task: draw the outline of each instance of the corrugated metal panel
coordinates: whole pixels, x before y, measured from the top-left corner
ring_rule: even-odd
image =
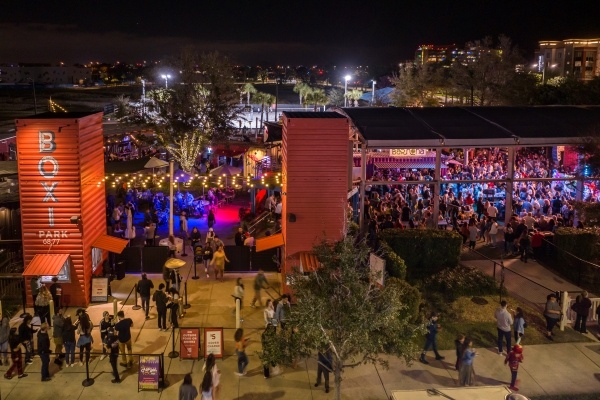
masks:
[[[105,234],[100,236],[92,243],[92,247],[99,248],[111,252],[115,253],[120,254],[128,244],[130,241],[112,236],[106,235]]]
[[[69,258],[69,254],[37,254],[25,268],[23,275],[26,276],[57,276]]]
[[[259,252],[275,248],[284,245],[284,239],[283,234],[279,233],[281,234],[277,234],[257,239],[255,244],[256,248],[256,252]]]
[[[21,196],[24,259],[27,265],[37,253],[60,254],[69,254],[72,260],[71,283],[63,285],[63,299],[68,299],[69,305],[88,305],[92,272],[91,257],[91,246],[93,240],[106,233],[105,217],[105,194],[102,180],[104,176],[102,129],[102,114],[79,113],[53,114],[49,113],[28,118],[16,120],[19,179]],[[72,215],[81,217],[82,222],[79,226],[70,222]]]
[[[293,119],[286,118],[284,113],[283,123],[282,152],[282,177],[283,207],[282,230],[284,237],[286,255],[302,252],[311,251],[314,245],[322,239],[334,241],[339,240],[345,227],[345,210],[347,199],[349,175],[348,160],[351,159],[350,148],[348,144],[349,132],[348,120],[344,118],[329,118],[319,119],[312,116],[303,119],[301,115],[294,115]],[[296,215],[296,222],[289,222],[289,213]],[[315,265],[309,260],[305,260],[308,266]],[[282,272],[289,270],[287,265]]]

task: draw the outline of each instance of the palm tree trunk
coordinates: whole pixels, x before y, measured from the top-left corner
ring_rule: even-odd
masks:
[[[247,95],[247,102],[246,106],[249,106],[250,94],[250,92],[248,92]]]

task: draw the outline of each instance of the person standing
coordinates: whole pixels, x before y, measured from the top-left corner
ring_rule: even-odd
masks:
[[[151,222],[145,224],[144,230],[145,244],[147,246],[154,246],[155,242],[156,226],[156,224],[155,224]]]
[[[137,285],[137,291],[140,295],[142,307],[145,313],[145,320],[149,319],[150,299],[151,290],[154,289],[153,282],[149,279],[147,277],[146,273],[142,273],[141,278]]]
[[[289,301],[289,294],[283,294],[281,300],[281,302],[277,304],[277,308],[275,310],[275,314],[273,320],[276,324],[280,325],[282,330],[286,330],[286,322],[288,317],[291,312],[291,307]]]
[[[18,331],[21,343],[25,349],[25,364],[32,364],[33,350],[33,334],[37,332],[31,325],[32,321],[32,316],[28,313],[23,319],[22,323],[19,326]]]
[[[110,350],[109,346],[107,346],[107,342],[109,335],[109,330],[113,330],[114,322],[112,317],[107,310],[103,312],[103,317],[99,324],[100,328],[100,332],[101,338],[103,354],[100,359],[101,360],[106,358],[107,354]]]
[[[213,257],[213,250],[211,245],[207,243],[203,248],[203,253],[202,258],[203,258],[206,276],[208,278],[210,278],[208,267]]]
[[[104,344],[104,349],[109,352],[109,361],[112,368],[113,378],[111,382],[116,384],[121,382],[117,365],[119,354],[119,342],[118,338],[115,334],[114,329],[111,327],[107,329],[107,335],[106,340]]]
[[[53,316],[53,340],[55,345],[55,349],[56,357],[54,363],[60,366],[62,363],[61,359],[63,350],[63,332],[65,320],[63,316],[63,310],[59,308],[57,314]]]
[[[133,326],[133,322],[130,318],[126,318],[124,313],[121,309],[117,314],[119,321],[115,325],[115,329],[117,333],[119,344],[119,350],[121,354],[121,358],[122,362],[119,365],[130,368],[133,366],[132,347],[132,342],[131,329]],[[126,350],[127,348],[128,358],[126,356]]]
[[[52,276],[52,283],[49,288],[49,291],[51,295],[52,299],[54,303],[54,314],[56,315],[61,306],[61,301],[62,289],[58,283],[58,277],[54,276],[53,278]]]
[[[518,308],[517,306],[516,311],[514,318],[514,333],[515,343],[519,345],[521,341],[524,336],[524,330],[526,326],[526,323],[525,323],[523,310],[519,307]]]
[[[561,317],[561,310],[560,306],[557,302],[557,298],[556,294],[552,293],[547,296],[547,301],[545,307],[544,316],[546,320],[546,324],[547,331],[545,336],[550,340],[553,340],[553,333],[552,331],[554,327],[559,321]]]
[[[77,332],[78,330],[79,337],[77,341],[77,346],[79,349],[79,366],[83,366],[83,355],[85,350],[86,358],[86,364],[89,363],[92,343],[93,341],[91,333],[93,328],[93,326],[90,320],[89,316],[85,310],[79,309],[76,314],[79,318]]]
[[[439,323],[437,322],[439,317],[437,312],[433,312],[430,314],[430,318],[426,328],[427,329],[426,340],[423,350],[420,357],[420,361],[425,364],[429,364],[429,362],[425,359],[426,353],[430,348],[433,349],[435,356],[435,360],[442,360],[446,358],[442,356],[438,353],[437,344],[437,334],[441,327]]]
[[[207,224],[209,228],[209,232],[211,232],[216,222],[216,220],[214,212],[212,208],[209,211],[207,218]],[[207,238],[208,240],[208,235]]]
[[[221,373],[216,364],[216,360],[214,354],[210,353],[207,358],[203,366],[202,371],[205,372],[210,371],[212,375],[212,394],[213,400],[218,400],[220,389],[220,375]]]
[[[240,308],[241,310],[243,306],[244,290],[244,286],[242,280],[242,278],[237,278],[236,285],[233,292],[232,296],[234,299],[234,307],[237,302],[239,299]],[[236,309],[234,308],[233,312],[235,313]]]
[[[243,246],[244,244],[245,237],[244,235],[243,228],[241,227],[239,227],[237,232],[236,233],[234,239],[236,247],[237,246]]]
[[[180,215],[180,236],[184,241],[183,247],[184,245],[185,247],[185,241],[187,240],[188,236],[188,224],[187,215],[185,211],[182,211]]]
[[[75,336],[75,328],[69,315],[65,319],[62,338],[63,338],[63,343],[65,350],[65,359],[66,367],[74,367],[75,347],[76,343]]]
[[[179,293],[176,288],[172,287],[169,291],[168,299],[169,301],[168,307],[170,310],[170,320],[172,328],[179,328],[178,322],[179,304],[179,297],[180,299]]]
[[[259,269],[257,274],[254,280],[253,286],[254,290],[254,297],[251,303],[251,307],[254,308],[256,301],[262,307],[261,293],[261,289],[267,289],[270,287],[266,278],[263,270]]]
[[[473,360],[478,353],[473,349],[473,343],[471,339],[467,338],[464,342],[462,348],[462,352],[459,373],[459,382],[460,386],[471,386],[473,383]]]
[[[32,276],[30,280],[30,287],[33,300],[34,315],[38,314],[36,303],[37,296],[38,296],[41,285],[41,278],[38,276]]]
[[[201,233],[197,227],[193,227],[193,228],[190,235],[191,240],[192,248],[195,249],[195,247],[201,245]]]
[[[189,373],[184,376],[183,381],[179,389],[179,393],[178,400],[195,400],[198,396],[198,391],[192,383],[192,377]]]
[[[164,292],[165,284],[161,283],[158,287],[158,290],[155,291],[153,295],[153,299],[155,303],[157,311],[158,317],[158,325],[159,331],[167,331],[166,317],[167,313],[167,307],[168,299],[166,293]]]
[[[505,359],[504,364],[508,366],[511,372],[511,380],[509,388],[513,391],[518,391],[517,382],[517,376],[518,372],[519,364],[523,362],[524,358],[522,353],[523,349],[521,345],[516,344],[510,352]]]
[[[462,347],[465,341],[465,335],[461,334],[460,334],[454,342],[455,346],[456,353],[457,359],[455,364],[455,368],[458,372],[459,371],[461,358],[462,354]]]
[[[237,357],[238,366],[238,370],[237,375],[240,376],[246,375],[246,368],[249,362],[246,354],[247,340],[244,335],[243,329],[239,328],[235,331],[234,337],[235,343],[235,349]]]
[[[520,260],[524,262],[525,263],[527,263],[528,257],[528,253],[530,249],[530,247],[531,241],[527,231],[524,231],[521,235],[519,239],[519,244]]]
[[[472,219],[469,223],[468,229],[469,233],[469,248],[471,249],[475,249],[476,242],[477,240],[478,230],[476,225],[474,221]]]
[[[496,309],[495,314],[494,313],[497,323],[497,330],[498,334],[497,336],[498,354],[501,355],[503,354],[503,340],[507,340],[506,341],[507,354],[511,348],[511,332],[513,323],[513,319],[511,315],[507,309],[507,302],[504,300],[500,302],[500,307]]]
[[[592,307],[592,303],[588,296],[589,296],[588,292],[584,290],[581,294],[580,301],[573,305],[577,304],[576,313],[576,321],[573,329],[583,334],[587,333],[587,321],[591,307]]]
[[[271,299],[267,299],[265,308],[263,312],[265,324],[265,328],[266,327],[270,325],[273,325],[273,321],[275,312],[272,300]]]
[[[17,370],[17,374],[18,378],[23,378],[29,375],[24,373],[22,360],[21,341],[18,333],[16,328],[11,328],[9,335],[9,344],[12,364],[3,376],[7,379],[12,379],[13,375],[12,376],[13,371]]]
[[[317,377],[316,382],[314,386],[317,387],[321,384],[321,377],[324,376],[325,393],[329,393],[329,372],[332,371],[332,354],[330,348],[326,348],[318,352]]]
[[[224,250],[223,246],[219,246],[217,250],[214,253],[210,265],[213,266],[215,273],[215,279],[218,280],[220,275],[220,280],[223,281],[223,277],[225,262],[229,262]]]
[[[46,322],[50,325],[51,324],[50,315],[50,302],[52,299],[52,297],[46,286],[41,286],[35,302],[36,306],[37,306],[38,314],[40,318],[40,323]]]
[[[0,315],[0,354],[1,358],[0,362],[0,366],[2,365],[9,366],[8,356],[9,354],[9,345],[10,329],[11,331],[9,320],[6,315]]]
[[[46,382],[51,380],[49,369],[50,357],[51,350],[50,349],[50,341],[48,333],[48,323],[42,323],[39,331],[37,335],[37,341],[38,353],[40,357],[41,361],[41,381]]]

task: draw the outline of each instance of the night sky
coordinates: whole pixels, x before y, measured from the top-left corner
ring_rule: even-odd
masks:
[[[228,55],[236,62],[248,64],[321,64],[350,65],[389,64],[413,58],[416,47],[424,43],[464,45],[467,41],[506,34],[532,59],[538,40],[558,40],[572,38],[600,38],[600,2],[593,0],[582,1],[488,0],[429,0],[295,1],[233,0],[207,1],[172,0],[168,2],[127,0],[113,1],[82,0],[74,1],[9,0],[3,2],[0,18],[0,63],[33,62],[56,62],[121,61],[134,62],[157,60],[176,54],[186,45],[194,45],[203,51],[217,50]]]

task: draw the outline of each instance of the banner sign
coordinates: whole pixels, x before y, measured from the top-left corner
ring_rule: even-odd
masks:
[[[139,356],[138,390],[159,390],[160,372],[160,356],[156,355],[148,355],[146,356]]]
[[[93,277],[92,279],[91,302],[108,302],[108,293],[109,279],[102,277]]]
[[[180,330],[180,359],[194,359],[198,360],[200,357],[200,328],[185,328],[181,327]]]
[[[428,149],[390,149],[390,156],[405,156],[420,157],[424,157],[428,155],[429,151]]]
[[[209,354],[213,354],[217,358],[223,358],[224,349],[223,334],[223,328],[204,328],[204,335],[205,338],[204,343],[204,357],[206,358]]]

